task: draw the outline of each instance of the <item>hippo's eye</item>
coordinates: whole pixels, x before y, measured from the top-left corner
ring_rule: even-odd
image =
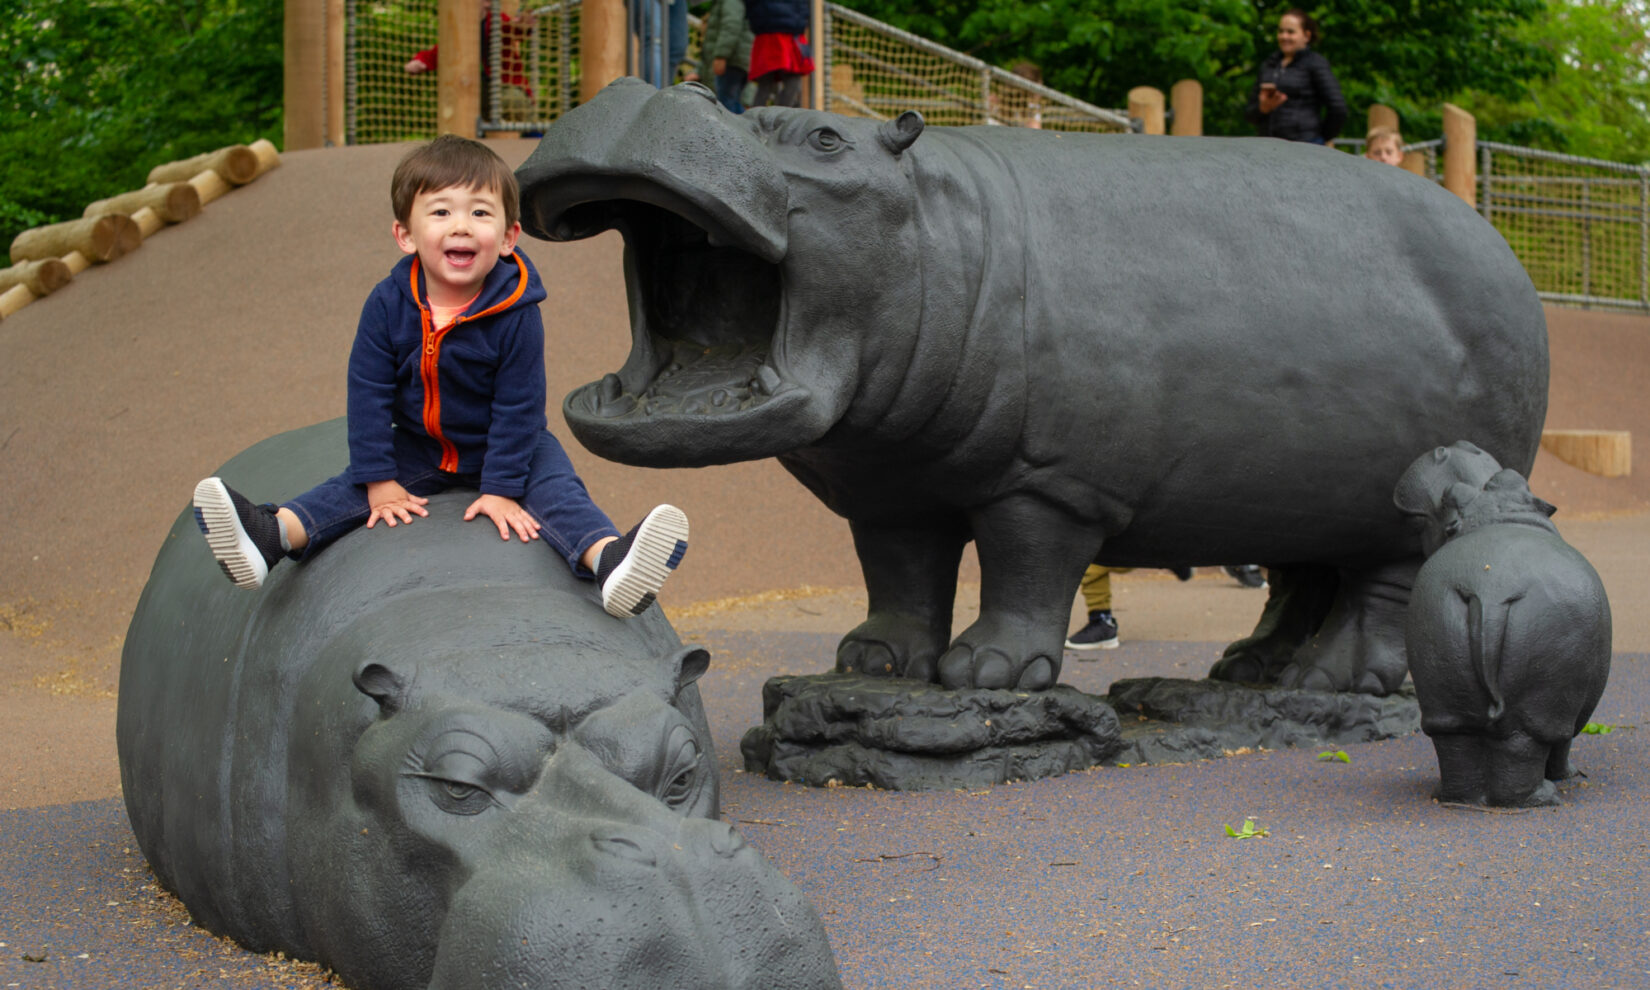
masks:
[[[700,789],[700,750],[691,733],[685,726],[678,726],[669,739],[666,772],[661,778],[663,782],[659,797],[669,808],[678,809],[687,806],[696,798]]]
[[[411,771],[410,775],[421,778],[425,781],[430,799],[443,811],[449,814],[464,815],[478,814],[497,803],[486,783],[490,766],[487,760],[464,749],[448,749],[423,763],[422,769]],[[457,742],[472,743],[474,738],[467,735],[455,735]],[[454,741],[445,736],[442,741]]]
[[[808,144],[815,150],[826,153],[834,153],[851,146],[838,132],[828,127],[820,127],[811,132],[807,138]]]

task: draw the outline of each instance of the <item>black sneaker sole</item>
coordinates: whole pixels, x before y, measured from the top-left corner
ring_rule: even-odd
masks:
[[[210,477],[198,483],[194,493],[193,504],[196,521],[220,567],[236,586],[245,589],[261,588],[268,574],[268,565],[242,524],[226,487],[218,477]]]
[[[660,588],[686,552],[689,529],[687,517],[680,509],[670,505],[660,505],[650,512],[638,527],[629,551],[602,586],[603,608],[614,617],[625,618],[641,614],[653,604]]]
[[[1080,652],[1115,649],[1120,646],[1120,638],[1115,636],[1110,639],[1102,641],[1081,643],[1069,639],[1064,642],[1065,648],[1073,651]]]

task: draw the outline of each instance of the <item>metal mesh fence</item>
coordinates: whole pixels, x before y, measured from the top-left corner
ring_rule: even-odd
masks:
[[[1650,310],[1650,168],[1580,158],[1487,142],[1479,142],[1479,209],[1504,234],[1543,297],[1551,301],[1606,307]]]
[[[1005,124],[1077,131],[1128,131],[1127,113],[1101,109],[835,4],[826,4],[822,69],[825,74],[826,109],[847,115],[887,119],[907,110],[918,110],[931,125]]]
[[[391,2],[349,1],[347,9],[346,64],[346,139],[350,144],[395,142],[435,137],[437,128],[436,73],[408,74],[404,68],[415,53],[435,47],[438,30],[438,0],[395,0]]]

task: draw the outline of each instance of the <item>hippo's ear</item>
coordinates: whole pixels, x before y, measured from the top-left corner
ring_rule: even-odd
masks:
[[[923,132],[925,124],[921,114],[915,111],[906,111],[893,120],[887,121],[880,125],[878,133],[879,140],[893,155],[898,156],[911,146]]]
[[[708,669],[710,662],[710,655],[705,649],[695,646],[687,646],[674,656],[671,661],[675,669],[676,690],[679,691],[698,680]]]
[[[358,690],[377,702],[383,715],[393,715],[404,706],[406,684],[401,676],[380,663],[369,662],[359,667],[352,678]]]

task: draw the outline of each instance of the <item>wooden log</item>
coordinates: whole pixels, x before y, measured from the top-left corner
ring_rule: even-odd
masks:
[[[208,204],[228,192],[231,187],[216,171],[206,170],[195,175],[189,180],[189,184],[195,188],[203,205]]]
[[[73,275],[78,275],[91,266],[90,260],[80,251],[71,251],[59,258]]]
[[[148,181],[152,183],[163,183],[190,180],[204,170],[214,171],[230,184],[239,185],[252,181],[259,174],[257,154],[245,145],[233,145],[186,159],[156,166],[149,172]]]
[[[281,163],[279,152],[273,143],[267,139],[260,139],[247,146],[254,152],[258,162],[258,176],[278,167]]]
[[[1476,207],[1477,159],[1476,122],[1472,114],[1452,104],[1446,103],[1442,105],[1444,138],[1443,159],[1443,185],[1470,205]]]
[[[105,214],[101,216],[55,224],[23,231],[12,241],[10,254],[13,263],[61,256],[77,250],[93,263],[102,263],[117,257],[129,248],[130,240],[125,228],[133,226],[129,218],[119,214]]]
[[[65,285],[72,279],[73,273],[62,260],[54,257],[25,262],[5,269],[0,269],[0,293],[19,285],[26,286],[34,296],[41,297],[48,295]]]
[[[482,10],[481,0],[438,0],[438,42],[440,53],[437,69],[437,130],[439,134],[456,134],[468,138],[475,138],[482,109],[481,98],[480,26]]]
[[[184,180],[154,185],[88,204],[83,214],[85,218],[111,213],[134,215],[140,210],[149,209],[164,223],[178,223],[189,219],[200,213],[201,201],[198,192]]]
[[[0,294],[0,320],[7,318],[37,298],[26,285],[17,285]]]
[[[1165,117],[1166,97],[1162,91],[1153,87],[1143,86],[1131,89],[1127,95],[1129,117],[1141,120],[1144,124],[1144,133],[1150,135],[1161,135],[1165,133]]]
[[[581,102],[588,102],[606,85],[625,74],[627,48],[630,42],[625,0],[583,0],[579,7],[580,95]]]
[[[1587,472],[1609,478],[1631,476],[1631,431],[1590,430],[1543,430],[1540,445],[1563,461]]]
[[[146,239],[165,226],[166,223],[153,208],[145,207],[131,214],[130,218],[139,230],[141,239]]]

